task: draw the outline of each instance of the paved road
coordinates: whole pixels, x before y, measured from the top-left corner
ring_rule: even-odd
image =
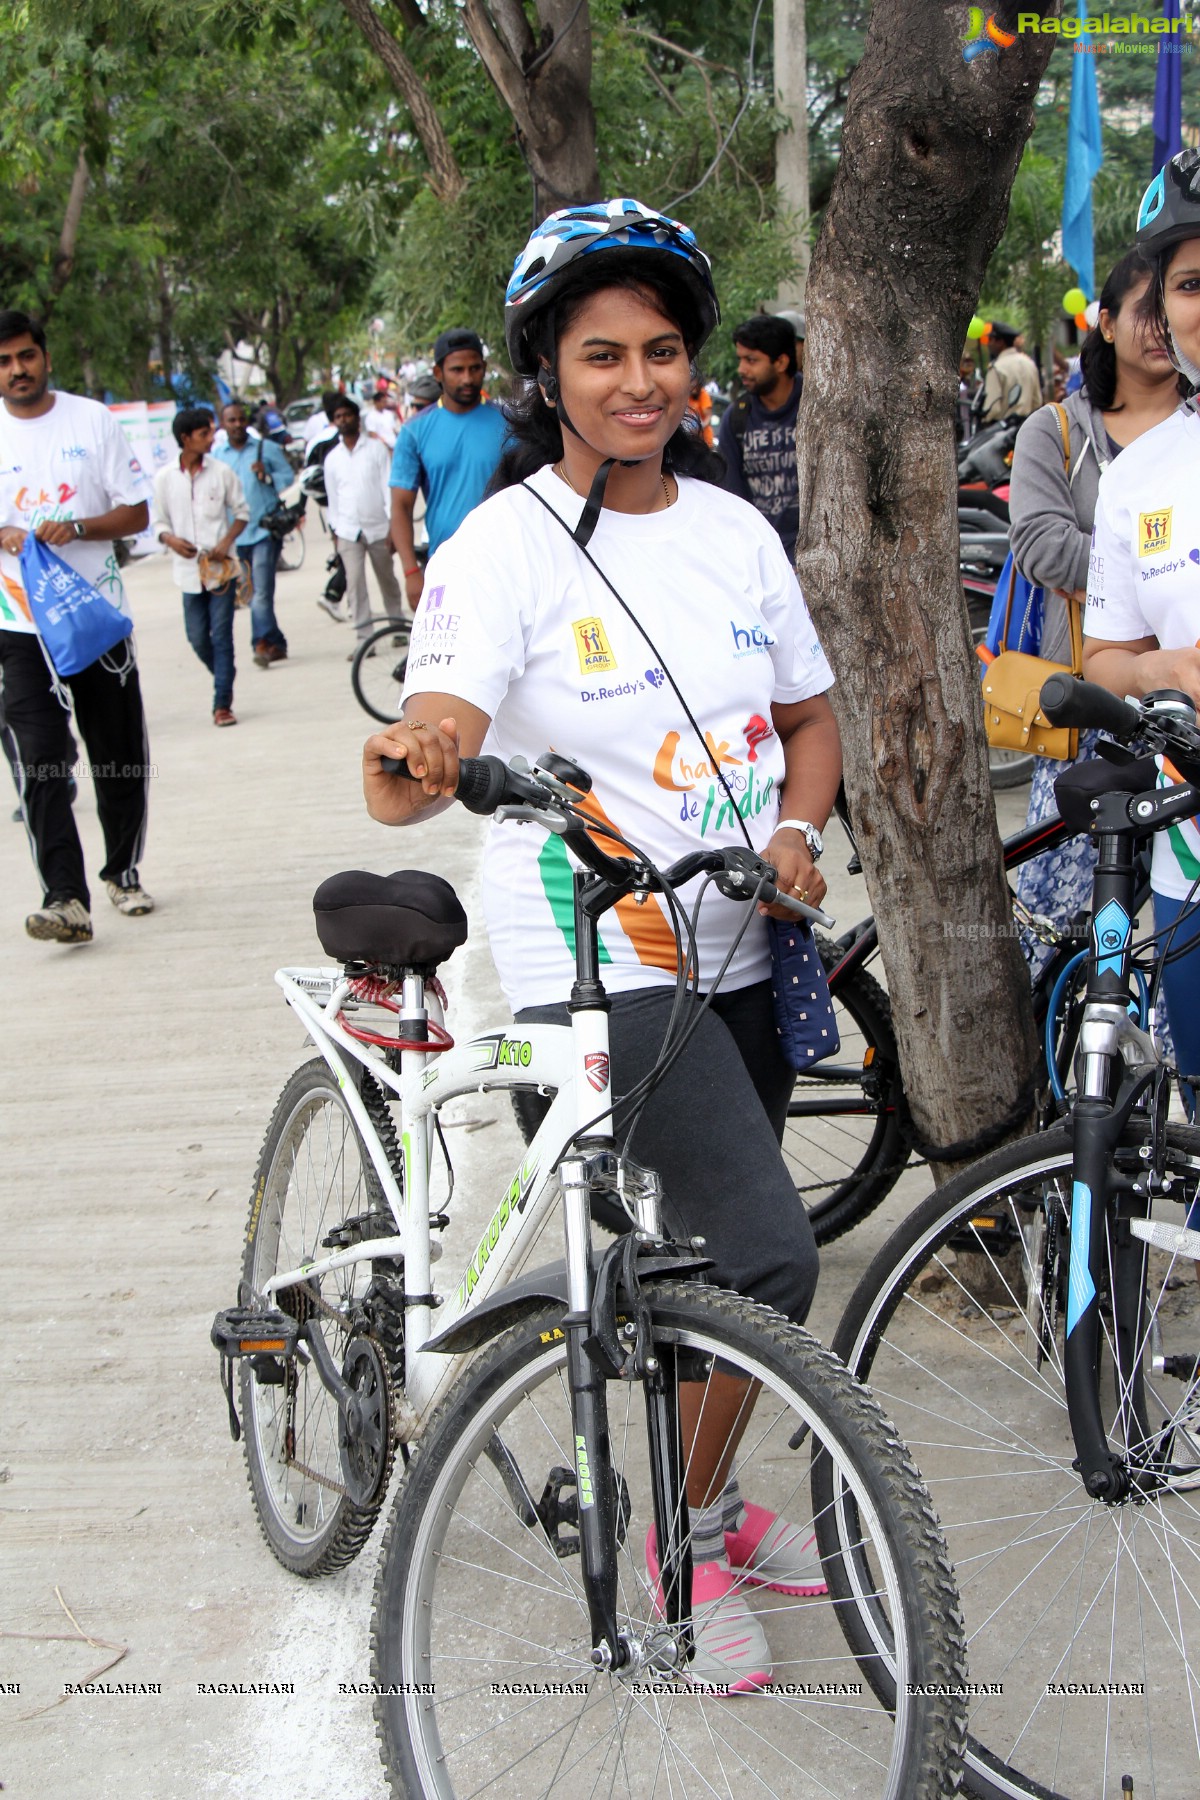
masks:
[[[233,1301],[252,1172],[274,1097],[305,1051],[271,977],[277,964],[322,960],[312,926],[311,892],[339,867],[395,868],[409,858],[454,880],[472,917],[473,938],[446,969],[453,1023],[461,1035],[503,1013],[473,898],[481,825],[456,808],[408,840],[365,818],[357,769],[365,721],[349,692],[347,632],[316,609],[322,564],[317,540],[302,571],[280,578],[280,614],[292,644],[290,660],[263,673],[250,664],[246,615],[238,618],[237,729],[213,731],[207,678],[185,642],[178,597],[159,561],[130,573],[154,766],[149,847],[142,873],[158,909],[146,920],[121,919],[98,894],[94,944],[70,949],[31,943],[20,922],[39,900],[22,832],[0,794],[0,926],[9,1076],[0,1099],[0,1223],[9,1266],[0,1411],[0,1781],[6,1793],[58,1800],[258,1799],[277,1788],[291,1800],[375,1800],[384,1793],[367,1699],[338,1691],[365,1678],[374,1540],[351,1571],[313,1586],[285,1576],[260,1541],[206,1335],[214,1310]],[[517,1151],[510,1121],[475,1102],[453,1134],[462,1196],[458,1242],[486,1219],[497,1172]],[[850,1288],[892,1224],[925,1186],[911,1174],[878,1217],[827,1253],[813,1326],[827,1339]],[[867,910],[862,882],[843,877],[844,845],[832,844],[833,908],[847,923]],[[63,1684],[91,1677],[123,1647],[127,1654],[103,1677],[160,1691],[62,1697]],[[92,792],[85,781],[77,808],[90,870],[102,861]],[[221,1684],[292,1684],[290,1693],[219,1691]],[[1023,814],[1025,793],[1002,797],[1006,830]]]

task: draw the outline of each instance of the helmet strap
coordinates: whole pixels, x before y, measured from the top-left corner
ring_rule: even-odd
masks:
[[[607,480],[616,460],[609,457],[598,466],[594,477],[580,519],[571,535],[581,548],[585,547],[592,537],[602,509]]]

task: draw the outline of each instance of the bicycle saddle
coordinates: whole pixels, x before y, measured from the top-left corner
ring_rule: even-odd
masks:
[[[402,870],[386,876],[354,869],[327,878],[315,891],[313,903],[317,934],[324,951],[341,962],[366,962],[398,967],[433,967],[446,959],[468,937],[468,919],[451,885],[437,875],[417,870]]]

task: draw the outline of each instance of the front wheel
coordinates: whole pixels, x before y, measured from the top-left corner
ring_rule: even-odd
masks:
[[[351,671],[352,688],[359,703],[372,718],[384,723],[392,723],[400,717],[402,693],[406,670],[412,620],[406,617],[387,621],[362,642],[355,651]]]
[[[770,1311],[715,1288],[665,1281],[646,1290],[655,1349],[676,1406],[685,1387],[701,1420],[716,1415],[731,1376],[760,1385],[736,1464],[742,1494],[797,1527],[796,1545],[813,1544],[812,1463],[828,1459],[858,1508],[854,1579],[877,1628],[877,1644],[856,1663],[848,1654],[837,1607],[818,1587],[835,1573],[810,1561],[807,1598],[737,1579],[766,1641],[765,1692],[732,1695],[688,1681],[684,1627],[670,1627],[659,1613],[647,1555],[653,1507],[645,1394],[636,1380],[608,1382],[609,1433],[617,1507],[618,1621],[634,1653],[631,1667],[612,1675],[595,1668],[580,1569],[575,1449],[561,1308],[546,1306],[517,1322],[468,1368],[431,1423],[396,1495],[376,1581],[372,1664],[381,1752],[394,1795],[450,1799],[483,1792],[573,1797],[622,1791],[665,1800],[762,1795],[922,1800],[958,1791],[964,1666],[955,1586],[934,1515],[911,1461],[872,1400],[814,1340]]]
[[[832,1346],[895,1419],[928,1481],[959,1576],[970,1643],[971,1679],[968,1785],[983,1800],[1100,1800],[1129,1773],[1136,1798],[1200,1793],[1200,1441],[1200,1292],[1196,1264],[1173,1251],[1142,1248],[1125,1223],[1112,1232],[1100,1296],[1099,1396],[1113,1454],[1155,1472],[1126,1500],[1112,1505],[1091,1501],[1076,1470],[1063,1369],[1073,1191],[1070,1122],[1003,1149],[960,1173],[919,1207],[879,1252],[852,1297]],[[1200,1133],[1171,1126],[1165,1155],[1171,1195],[1153,1201],[1152,1221],[1177,1227],[1200,1190]],[[1136,1212],[1133,1183],[1146,1175],[1147,1126],[1134,1119],[1113,1156],[1123,1207]],[[1123,1312],[1140,1319],[1118,1364],[1112,1291],[1135,1281]],[[848,1606],[847,1623],[861,1651],[874,1640],[870,1617]],[[830,1509],[829,1528],[843,1531],[843,1513]]]

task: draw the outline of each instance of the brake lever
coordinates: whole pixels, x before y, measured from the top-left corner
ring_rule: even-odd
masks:
[[[502,804],[493,815],[497,822],[532,822],[540,825],[549,832],[559,835],[567,833],[575,822],[562,808],[534,805],[528,802]]]

